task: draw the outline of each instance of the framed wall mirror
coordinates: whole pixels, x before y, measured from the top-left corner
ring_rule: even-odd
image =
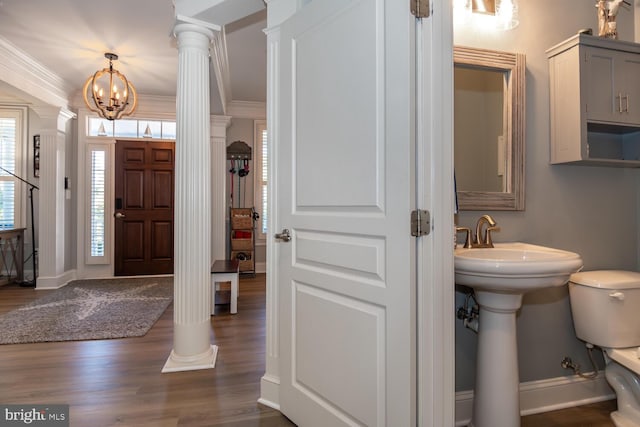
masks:
[[[525,104],[525,55],[466,47],[454,47],[454,161],[458,206],[459,210],[524,210]]]

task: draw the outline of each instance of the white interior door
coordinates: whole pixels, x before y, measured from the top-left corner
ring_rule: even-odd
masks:
[[[365,425],[370,426],[410,426],[416,423],[416,330],[415,239],[410,236],[410,213],[415,200],[414,135],[414,98],[415,19],[410,15],[409,3],[395,0],[324,0],[308,2],[281,26],[276,83],[276,107],[272,110],[277,128],[276,154],[274,165],[276,216],[277,232],[284,228],[290,229],[291,241],[276,243],[277,270],[274,274],[279,296],[280,366],[280,406],[283,413],[301,426]]]

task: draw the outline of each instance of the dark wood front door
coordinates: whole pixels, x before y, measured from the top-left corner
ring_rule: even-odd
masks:
[[[173,272],[174,198],[174,142],[154,141],[116,141],[115,208],[115,276],[132,275],[168,274]]]

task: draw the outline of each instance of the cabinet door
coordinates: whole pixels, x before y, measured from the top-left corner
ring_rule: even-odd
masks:
[[[640,124],[640,55],[632,54],[625,54],[621,56],[617,66],[617,77],[620,87],[619,92],[621,96],[619,103],[619,107],[621,111],[621,121],[629,124],[636,125]]]
[[[636,77],[640,75],[640,55],[636,54],[595,48],[586,48],[584,70],[587,98],[586,112],[588,120],[635,125],[640,124],[640,80]]]
[[[618,109],[619,98],[616,86],[616,57],[615,52],[606,49],[590,48],[585,48],[583,78],[582,82],[586,85],[587,103],[586,108],[587,120],[604,121],[608,122],[620,120]]]

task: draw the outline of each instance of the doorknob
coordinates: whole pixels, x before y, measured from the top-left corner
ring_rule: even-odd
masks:
[[[275,239],[280,240],[284,242],[288,242],[292,239],[291,238],[290,230],[285,228],[286,229],[283,229],[281,233],[277,233],[274,235]]]
[[[125,218],[125,215],[123,213],[119,212],[118,212],[114,214],[114,217],[117,219]]]

